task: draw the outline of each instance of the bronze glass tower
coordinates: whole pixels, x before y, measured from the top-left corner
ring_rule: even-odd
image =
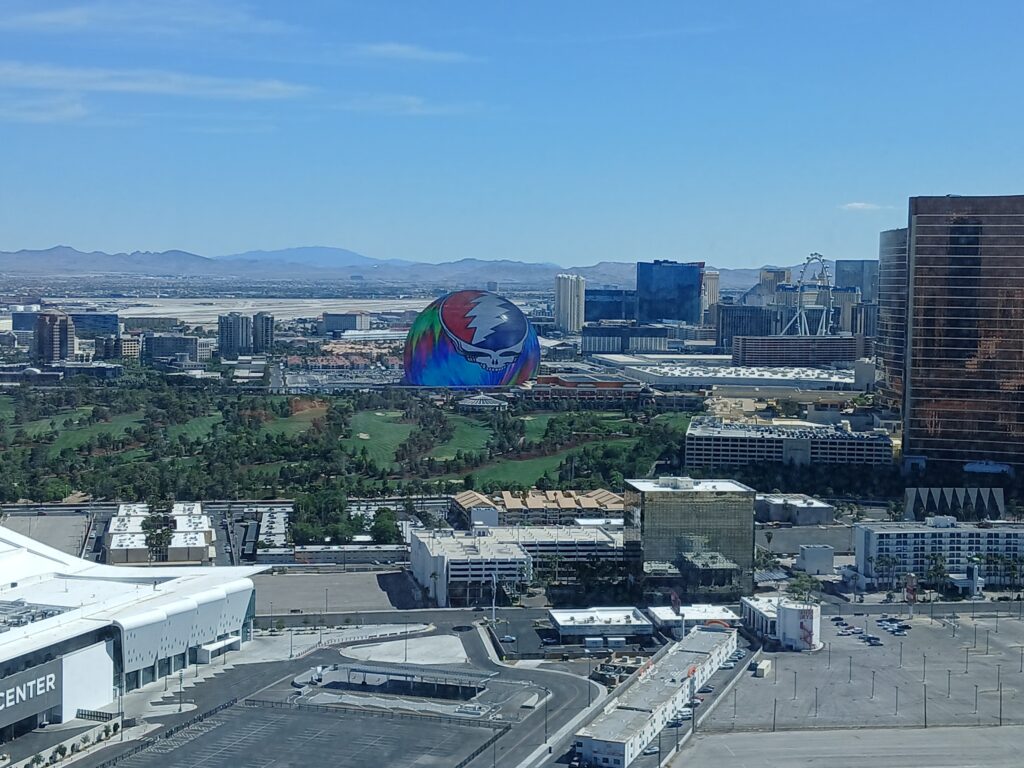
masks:
[[[908,246],[908,309],[904,393],[904,456],[910,461],[921,457],[929,463],[963,463],[981,461],[1024,467],[1024,196],[974,197],[916,197],[910,200]]]
[[[880,234],[879,255],[879,281],[877,327],[875,346],[880,376],[878,387],[880,398],[887,407],[902,409],[906,337],[906,321],[908,288],[907,277],[907,228],[885,231]]]

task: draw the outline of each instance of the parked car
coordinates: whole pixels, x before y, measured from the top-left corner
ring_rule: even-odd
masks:
[[[557,638],[547,637],[543,637],[542,640],[542,644],[547,645],[554,645],[558,644],[559,640]]]
[[[517,637],[507,634],[500,638],[501,643],[516,643]]]
[[[659,753],[659,747],[656,745],[651,745],[643,750],[642,753],[644,755],[653,755]]]
[[[730,670],[736,668],[736,663],[732,661],[727,661],[720,665],[719,668],[721,670]]]
[[[713,693],[715,689],[714,685],[707,684],[698,689],[698,693],[704,694],[708,694]]]

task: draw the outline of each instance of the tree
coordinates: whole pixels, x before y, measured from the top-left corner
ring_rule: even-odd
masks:
[[[379,509],[376,513],[370,529],[370,533],[375,544],[398,544],[403,540],[397,524],[397,520],[394,512],[390,509],[385,507]]]
[[[819,589],[819,582],[811,576],[807,574],[800,573],[796,575],[787,583],[786,588],[787,594],[794,598],[803,602],[811,602],[814,595]]]
[[[928,563],[925,575],[926,580],[931,584],[933,589],[937,591],[941,591],[946,582],[948,575],[945,558],[941,553],[933,553],[928,555],[927,562]]]

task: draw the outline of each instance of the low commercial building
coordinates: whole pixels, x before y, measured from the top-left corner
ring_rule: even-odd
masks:
[[[82,560],[0,526],[0,643],[0,691],[7,692],[0,714],[0,743],[14,740],[43,724],[72,721],[82,713],[110,707],[120,695],[163,680],[192,664],[203,663],[227,651],[238,649],[251,635],[255,600],[251,576],[262,568],[150,568],[112,567]]]
[[[931,516],[920,522],[864,522],[855,524],[853,533],[858,585],[861,589],[903,589],[907,583],[907,574],[914,573],[919,581],[929,581],[929,571],[935,563],[940,563],[950,578],[945,583],[965,589],[969,566],[975,566],[987,585],[1010,586],[1020,580],[1019,572],[1006,564],[1019,562],[1024,555],[1024,524],[1000,521],[962,522],[951,516]]]
[[[794,568],[811,575],[834,575],[834,549],[831,545],[819,544],[801,544]]]
[[[814,603],[806,603],[779,596],[780,597],[743,597],[741,601],[741,613],[743,621],[747,628],[769,646],[798,651],[816,650],[822,647],[820,623],[820,607]]]
[[[559,636],[561,642],[581,641],[586,638],[601,638],[618,637],[634,640],[649,637],[654,633],[653,623],[638,609],[630,607],[596,607],[583,609],[553,609],[548,612],[552,625]]]
[[[575,734],[574,743],[576,753],[580,755],[585,765],[627,768],[675,715],[707,681],[736,648],[736,631],[696,628],[674,645],[658,662],[641,670],[637,679],[590,723]]]
[[[514,391],[516,397],[527,403],[541,404],[564,401],[569,401],[585,405],[589,403],[610,405],[619,404],[629,405],[648,400],[652,394],[649,388],[639,383],[633,377],[615,374],[572,373],[566,374],[542,375],[517,387]]]
[[[715,468],[747,465],[753,463],[772,463],[806,465],[833,464],[855,464],[872,465],[891,464],[893,460],[893,441],[885,431],[853,432],[842,427],[809,425],[789,426],[725,422],[718,419],[704,417],[694,419],[687,428],[685,462],[688,468]]]
[[[431,600],[439,607],[490,603],[495,590],[503,590],[510,595],[519,595],[533,579],[532,557],[515,541],[500,541],[486,534],[486,529],[466,532],[449,529],[413,530],[410,543],[410,564],[413,577]]]
[[[834,523],[835,507],[829,504],[804,494],[786,493],[768,493],[766,494],[757,494],[755,498],[755,514],[758,522],[777,522],[788,523],[795,526],[816,525],[830,525]]]
[[[656,606],[648,608],[647,612],[651,617],[655,627],[664,634],[679,639],[698,626],[728,628],[733,628],[739,625],[742,619],[737,614],[726,606],[706,604],[692,604],[694,605],[666,606]]]
[[[451,512],[461,516],[465,524],[470,527],[477,525],[497,526],[501,521],[501,511],[497,503],[477,491],[467,490],[454,495],[451,501]]]
[[[305,545],[276,547],[256,550],[256,563],[278,565],[339,565],[343,567],[373,565],[395,565],[409,562],[409,547],[403,544],[387,545],[365,544],[348,544],[346,545]]]
[[[149,563],[152,554],[146,543],[146,534],[139,532],[133,533],[119,533],[111,535],[107,548],[106,560],[108,564],[115,565]]]

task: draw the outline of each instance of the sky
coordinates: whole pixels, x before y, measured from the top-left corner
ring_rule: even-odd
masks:
[[[810,251],[832,258],[875,258],[880,230],[905,225],[909,195],[1024,193],[1022,3],[986,0],[983,11],[960,0],[845,0],[613,2],[590,0],[480,2],[157,0],[0,0],[0,251],[68,244],[82,250],[124,251],[182,249],[208,256],[310,245],[345,247],[373,257],[436,261],[472,258],[552,262],[568,266],[668,258],[735,267],[800,263]]]

